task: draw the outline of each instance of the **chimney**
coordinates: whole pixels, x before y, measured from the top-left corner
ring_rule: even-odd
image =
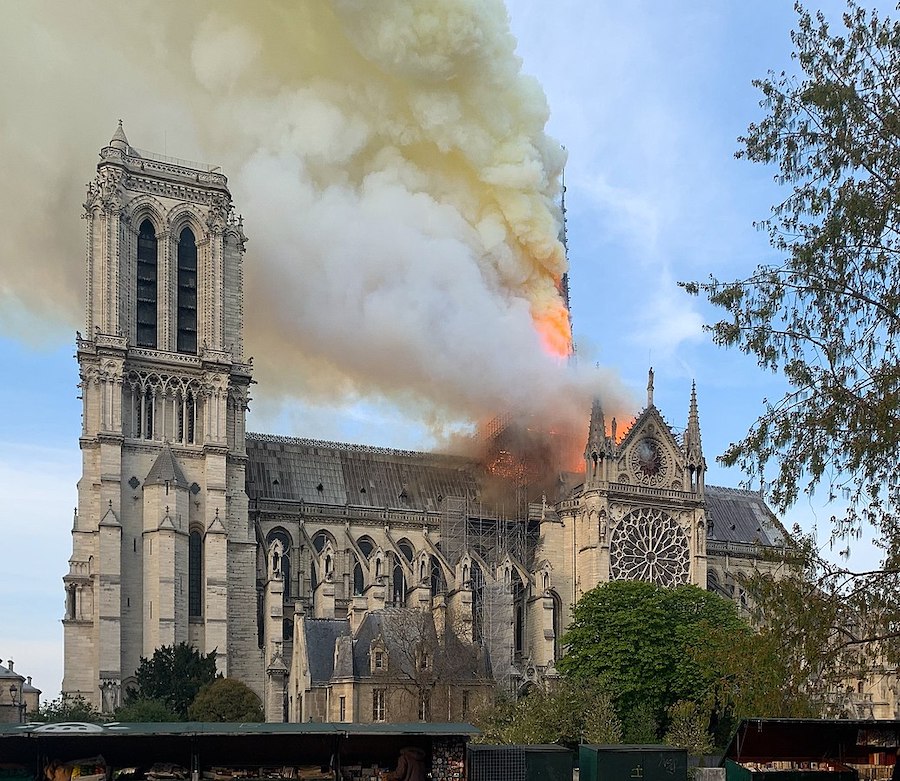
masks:
[[[12,659],[11,659],[9,660],[8,661],[8,668],[10,672],[14,672],[14,663]]]

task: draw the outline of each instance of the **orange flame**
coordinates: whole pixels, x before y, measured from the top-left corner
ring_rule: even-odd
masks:
[[[556,301],[551,308],[538,312],[533,313],[533,320],[544,350],[551,355],[560,358],[568,358],[572,353],[572,337],[569,313],[562,301]]]

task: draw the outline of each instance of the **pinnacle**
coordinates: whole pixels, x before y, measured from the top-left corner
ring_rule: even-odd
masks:
[[[109,146],[110,146],[124,150],[129,146],[128,141],[124,132],[122,120],[118,120],[118,125],[111,139]]]

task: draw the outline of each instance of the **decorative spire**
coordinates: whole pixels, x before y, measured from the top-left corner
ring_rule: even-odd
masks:
[[[683,447],[686,459],[686,465],[693,476],[696,488],[702,491],[703,483],[702,475],[706,466],[702,451],[701,435],[696,394],[696,383],[692,382],[692,387],[688,421],[683,440]]]
[[[121,118],[118,122],[118,126],[114,133],[110,142],[109,146],[119,149],[123,151],[127,151],[129,144],[123,128],[123,126]]]
[[[600,399],[595,397],[593,401],[592,406],[587,447],[588,453],[602,453],[605,440],[605,420]]]
[[[654,392],[654,372],[651,366],[648,373],[647,396],[647,408],[654,406],[653,394]]]

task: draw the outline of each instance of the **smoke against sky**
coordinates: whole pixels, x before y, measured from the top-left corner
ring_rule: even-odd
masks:
[[[538,82],[522,74],[504,4],[498,0],[389,0],[308,2],[97,3],[87,15],[75,4],[10,4],[3,10],[16,21],[0,30],[0,56],[7,77],[0,87],[0,105],[19,105],[1,118],[0,153],[12,165],[0,201],[0,328],[19,330],[23,321],[73,328],[80,322],[83,241],[76,211],[99,150],[122,116],[130,142],[140,148],[222,164],[250,240],[245,261],[247,353],[253,356],[261,396],[350,403],[368,396],[386,398],[437,428],[456,419],[478,420],[505,406],[583,420],[592,395],[602,388],[612,409],[624,407],[616,382],[594,370],[577,372],[560,358],[569,348],[568,322],[557,284],[565,270],[558,204],[564,151],[545,131],[547,103]]]

